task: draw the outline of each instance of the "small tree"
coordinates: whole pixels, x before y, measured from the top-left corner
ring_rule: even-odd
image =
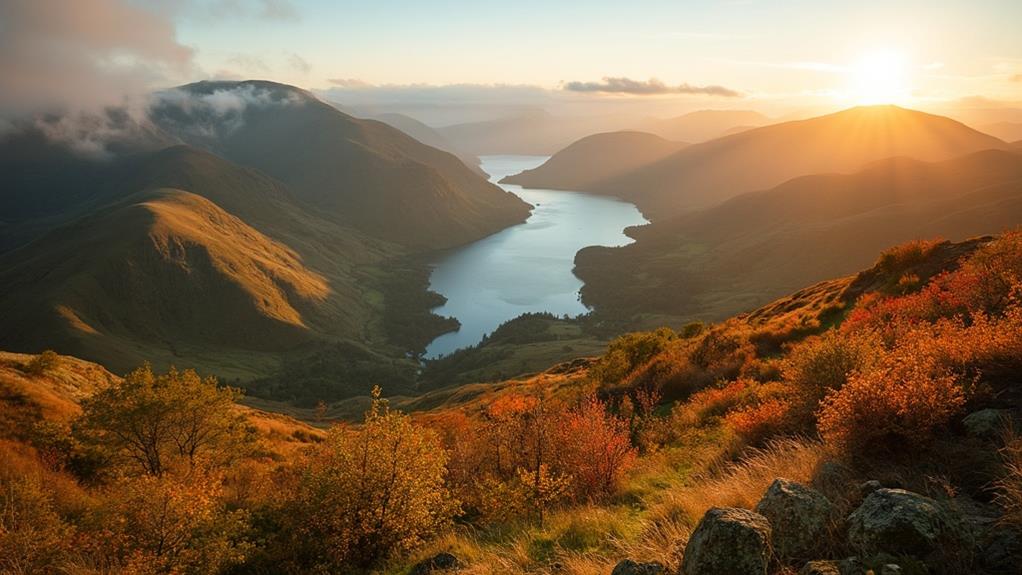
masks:
[[[148,475],[160,476],[176,466],[194,467],[200,463],[224,465],[237,456],[252,438],[243,416],[234,406],[241,393],[233,388],[219,388],[214,377],[201,378],[192,370],[180,372],[172,368],[167,374],[155,375],[148,364],[127,375],[121,383],[102,390],[83,403],[83,414],[76,423],[75,432],[84,442],[96,447],[113,460]]]
[[[614,492],[622,475],[634,462],[638,452],[631,444],[628,424],[626,420],[608,412],[605,403],[594,396],[589,396],[562,417],[557,432],[557,467],[573,478],[575,499],[599,500]]]
[[[458,507],[444,484],[447,455],[435,431],[413,424],[409,416],[390,410],[378,387],[373,390],[372,405],[359,429],[351,430],[336,426],[305,466],[294,503],[295,531],[305,542],[316,541],[330,564],[367,567],[395,553],[411,550],[449,524]]]

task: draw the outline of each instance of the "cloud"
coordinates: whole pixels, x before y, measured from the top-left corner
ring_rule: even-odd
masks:
[[[327,81],[333,85],[341,88],[350,89],[367,88],[372,87],[372,84],[366,82],[358,79],[348,78],[332,78]]]
[[[4,28],[0,38],[0,75],[5,83],[0,95],[0,115],[14,116],[57,110],[96,109],[106,105],[123,103],[126,96],[140,95],[157,86],[180,82],[193,72],[193,51],[177,41],[170,14],[147,9],[129,0],[53,0],[0,2],[0,20]]]
[[[740,92],[719,85],[701,86],[695,86],[685,83],[673,87],[653,78],[647,81],[639,81],[621,77],[606,77],[600,82],[585,82],[575,81],[566,83],[563,87],[564,90],[575,92],[610,93],[638,95],[681,94],[696,94],[727,97],[742,97]]]
[[[287,56],[287,62],[290,67],[296,71],[300,72],[302,74],[308,74],[311,70],[311,65],[297,53],[292,53]]]
[[[207,3],[193,3],[190,12],[194,16],[216,20],[246,18],[257,18],[266,20],[295,22],[300,20],[300,14],[289,0],[214,0]]]

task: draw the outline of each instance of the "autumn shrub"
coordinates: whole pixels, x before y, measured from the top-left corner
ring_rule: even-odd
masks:
[[[679,411],[691,413],[686,423],[697,425],[704,425],[711,420],[721,417],[731,410],[745,403],[751,396],[755,382],[745,379],[739,379],[729,382],[724,382],[696,393],[686,402],[682,404]]]
[[[791,428],[791,404],[787,399],[779,398],[772,398],[731,411],[725,416],[725,423],[730,426],[742,441],[748,445],[760,445],[770,438],[788,432]]]
[[[965,396],[959,376],[938,364],[933,357],[898,351],[890,354],[880,365],[851,375],[843,387],[829,394],[822,402],[818,420],[819,431],[827,441],[855,452],[883,449],[905,449],[925,445],[933,438],[934,433],[960,412],[965,402]]]
[[[243,561],[252,546],[245,538],[248,527],[246,511],[229,511],[222,499],[222,481],[220,477],[204,473],[192,473],[184,477],[144,475],[123,479],[109,495],[108,519],[104,536],[104,548],[114,550],[125,571],[131,573],[177,573],[192,574],[215,573]]]
[[[74,529],[57,514],[47,488],[33,477],[0,478],[0,573],[20,574],[49,573],[59,572],[66,562]]]
[[[791,385],[794,392],[792,409],[793,415],[804,420],[810,420],[819,403],[828,393],[844,386],[851,373],[870,369],[878,363],[884,351],[880,338],[873,332],[864,330],[854,333],[845,333],[835,329],[821,335],[810,338],[791,347],[781,363],[781,373],[784,380]]]
[[[678,338],[677,334],[671,329],[664,327],[654,331],[629,333],[618,337],[611,342],[606,351],[597,364],[591,371],[592,376],[603,384],[611,384],[619,382],[635,369],[666,349],[670,343]]]
[[[316,554],[308,559],[323,568],[343,566],[368,567],[390,556],[412,550],[448,526],[459,508],[444,483],[447,455],[435,431],[414,424],[407,415],[389,409],[376,388],[362,427],[355,429],[335,427],[303,467],[294,498],[287,514],[296,545]]]
[[[932,252],[945,241],[936,239],[934,240],[913,240],[884,250],[879,257],[875,267],[888,274],[896,274],[925,261]]]
[[[556,468],[572,478],[573,495],[576,500],[599,501],[614,493],[622,476],[635,462],[637,451],[631,444],[628,424],[626,420],[609,412],[605,403],[594,396],[590,396],[563,415],[559,423],[555,440]]]

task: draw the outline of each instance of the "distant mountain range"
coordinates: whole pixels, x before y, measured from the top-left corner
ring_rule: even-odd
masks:
[[[550,155],[579,139],[596,133],[629,128],[633,120],[626,117],[580,116],[555,116],[543,111],[536,111],[487,121],[465,123],[435,128],[438,132],[459,148],[476,155],[514,154],[519,155]]]
[[[587,184],[580,190],[620,196],[635,202],[648,218],[657,220],[713,205],[741,193],[775,186],[791,178],[808,174],[853,171],[872,161],[895,156],[907,156],[922,160],[937,161],[985,149],[1010,149],[1005,142],[947,118],[892,106],[855,108],[806,120],[786,122],[753,129],[686,147],[677,152],[622,174]],[[546,187],[545,182],[535,177],[531,185]]]
[[[656,135],[631,131],[621,131],[593,135],[583,138],[563,149],[539,167],[503,179],[502,183],[516,184],[529,188],[540,188],[570,190],[580,190],[656,161],[686,147],[686,143],[669,141]]]
[[[758,112],[747,110],[699,110],[675,117],[663,119],[651,119],[637,126],[637,130],[651,133],[669,140],[698,143],[772,123],[770,118]]]

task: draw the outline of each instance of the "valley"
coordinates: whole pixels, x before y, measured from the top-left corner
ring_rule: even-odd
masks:
[[[1022,561],[1022,49],[1019,2],[674,2],[501,4],[467,1],[342,3],[307,0],[39,0],[0,4],[0,575],[1018,575]]]

